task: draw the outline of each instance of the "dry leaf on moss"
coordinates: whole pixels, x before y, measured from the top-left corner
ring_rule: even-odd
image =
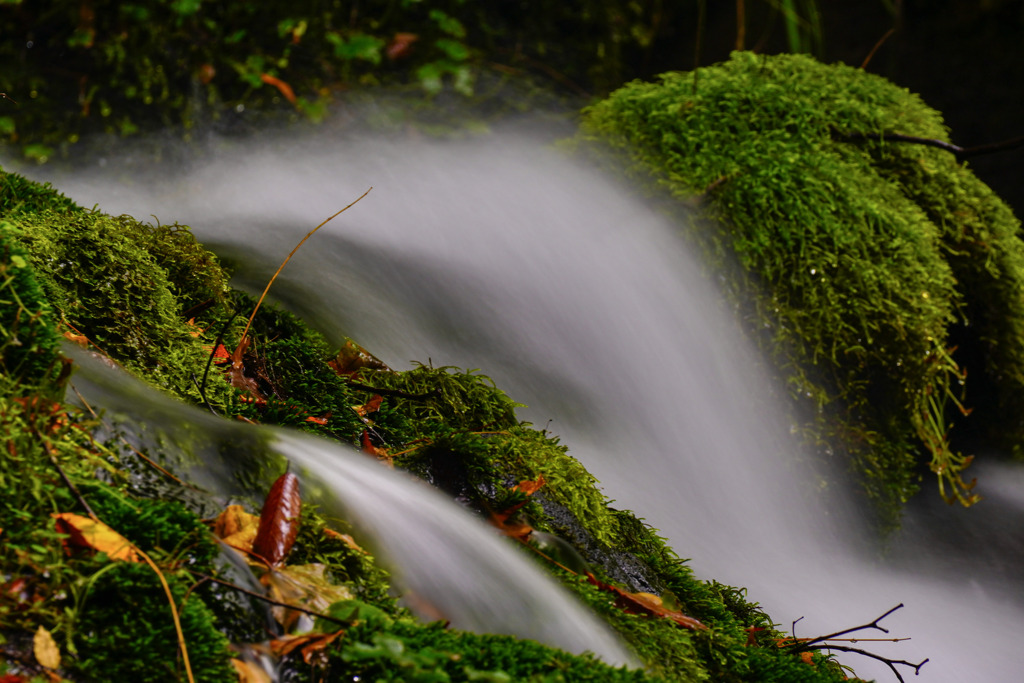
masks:
[[[61,661],[61,657],[59,649],[50,632],[41,625],[33,637],[33,648],[35,657],[38,663],[42,666],[49,669],[55,669],[59,668]]]
[[[252,547],[253,552],[263,558],[272,566],[279,565],[291,549],[298,535],[301,510],[301,499],[299,491],[299,480],[294,474],[287,472],[277,479],[269,491],[260,514],[259,525]]]
[[[89,548],[105,553],[113,560],[136,562],[140,560],[133,545],[125,538],[105,524],[87,517],[73,513],[52,513],[51,516],[55,518],[57,531],[70,535],[64,544],[85,548]]]

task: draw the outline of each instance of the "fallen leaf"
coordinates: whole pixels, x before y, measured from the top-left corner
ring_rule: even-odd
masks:
[[[536,480],[525,480],[520,482],[513,487],[513,490],[521,492],[528,496],[532,495],[543,486],[546,482],[543,475],[539,475]]]
[[[507,535],[518,540],[526,542],[534,530],[529,524],[508,521],[514,514],[528,502],[529,498],[546,483],[542,474],[535,480],[524,480],[515,485],[512,490],[523,494],[527,497],[499,512],[491,512],[490,517],[491,523]]]
[[[89,343],[89,339],[85,335],[77,334],[73,333],[69,331],[64,331],[63,336],[70,341],[80,346],[84,347],[88,347]]]
[[[364,418],[370,414],[378,411],[383,400],[383,396],[379,395],[374,395],[368,402],[362,405],[353,407],[353,410],[362,418]]]
[[[269,491],[260,515],[260,522],[252,548],[253,552],[263,558],[272,566],[280,564],[291,549],[298,534],[301,509],[301,501],[298,478],[290,472],[286,472],[277,479]]]
[[[280,657],[287,656],[299,648],[305,663],[310,664],[314,654],[324,649],[345,632],[344,628],[332,633],[312,633],[301,635],[288,636],[270,641],[270,646],[273,653]]]
[[[358,345],[351,341],[346,341],[337,356],[327,363],[338,375],[353,378],[363,367],[375,370],[391,370],[388,366]]]
[[[249,662],[232,657],[231,662],[238,675],[238,683],[272,683],[273,680],[268,673],[255,663]]]
[[[385,449],[375,447],[370,439],[368,430],[364,430],[361,437],[362,451],[375,457],[383,462],[389,467],[393,467],[393,459],[391,454]]]
[[[90,548],[105,553],[113,560],[136,562],[140,561],[133,545],[125,538],[104,523],[73,513],[54,513],[50,515],[56,519],[56,527],[58,531],[70,535],[65,544],[86,548]]]
[[[42,626],[39,627],[33,638],[33,649],[36,660],[42,666],[49,669],[56,669],[60,667],[61,657],[59,649],[50,632]]]
[[[205,330],[199,327],[195,322],[195,318],[191,318],[185,322],[188,327],[188,333],[191,337],[196,338],[202,335]]]
[[[272,569],[260,577],[260,582],[268,588],[269,597],[277,601],[323,613],[332,604],[339,601],[352,599],[354,596],[348,587],[332,583],[325,575],[326,566],[318,563],[303,565],[294,565]],[[290,629],[301,616],[300,612],[275,605],[271,611],[275,618],[286,630]]]
[[[323,531],[325,536],[331,537],[340,540],[351,549],[362,553],[367,554],[367,552],[358,545],[354,540],[352,536],[335,531],[329,528],[325,528]]]
[[[316,424],[321,425],[326,425],[333,412],[329,411],[321,417],[309,416],[305,418],[305,421]]]
[[[593,574],[587,573],[587,579],[594,585],[615,595],[615,605],[620,609],[628,613],[637,614],[669,619],[683,627],[694,630],[703,630],[708,628],[699,621],[680,612],[667,609],[663,606],[662,601],[658,596],[647,593],[631,593],[600,581]]]
[[[218,517],[214,525],[214,534],[228,545],[246,552],[252,551],[253,544],[256,537],[260,522],[260,517],[247,512],[239,505],[229,505]]]
[[[386,56],[391,60],[396,60],[407,56],[411,50],[412,44],[416,42],[419,38],[418,34],[403,32],[395,34],[392,40],[387,46],[385,50]]]
[[[264,73],[260,75],[260,80],[264,83],[274,86],[290,103],[295,104],[296,100],[296,97],[290,85],[276,77]]]

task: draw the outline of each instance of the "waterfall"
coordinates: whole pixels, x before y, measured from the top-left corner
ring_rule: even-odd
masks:
[[[428,485],[408,475],[388,469],[353,448],[285,430],[226,421],[167,397],[70,345],[65,350],[79,363],[73,389],[90,404],[102,406],[136,441],[159,443],[163,449],[177,445],[181,452],[174,453],[178,470],[188,470],[188,480],[225,497],[241,493],[235,474],[243,469],[256,470],[274,456],[282,456],[301,477],[304,501],[317,503],[353,525],[388,566],[409,607],[432,619],[443,619],[462,630],[513,635],[579,654],[588,651],[610,664],[638,664],[611,630],[510,541]],[[219,512],[215,506],[206,511],[213,516]]]
[[[1018,669],[1014,627],[1024,623],[1020,570],[1020,520],[1024,513],[1018,467],[979,468],[980,492],[991,497],[973,510],[930,509],[937,494],[926,481],[890,554],[880,556],[864,538],[862,517],[847,490],[820,491],[822,476],[799,451],[779,404],[783,400],[717,291],[716,280],[685,247],[676,225],[615,179],[575,162],[546,144],[561,133],[524,127],[467,140],[440,142],[408,137],[347,137],[327,128],[304,135],[269,133],[191,161],[183,167],[146,171],[114,152],[87,175],[46,177],[84,206],[190,224],[199,239],[239,265],[238,283],[258,290],[303,234],[373,185],[371,195],[316,235],[288,266],[274,290],[278,300],[334,339],[347,334],[399,370],[414,360],[481,369],[516,400],[529,405],[519,415],[559,434],[575,456],[600,479],[607,495],[660,530],[701,577],[744,587],[784,629],[797,619],[797,636],[815,636],[869,622],[900,602],[906,606],[885,620],[890,637],[912,637],[909,642],[859,644],[874,653],[915,662],[929,658],[917,681],[1013,680]],[[893,679],[885,665],[854,655],[839,656],[863,678]],[[312,466],[312,456],[298,441],[283,439],[285,451]]]

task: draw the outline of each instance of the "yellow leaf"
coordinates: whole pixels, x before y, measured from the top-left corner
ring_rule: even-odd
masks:
[[[296,565],[275,568],[260,577],[260,582],[267,586],[270,597],[278,601],[323,613],[332,604],[337,601],[351,599],[355,597],[348,587],[331,583],[324,573],[326,565],[318,564]],[[272,612],[279,623],[287,630],[294,625],[300,616],[299,612],[279,607],[273,607]]]
[[[53,513],[50,515],[56,519],[56,527],[59,532],[69,534],[66,544],[87,548],[106,553],[113,560],[136,562],[140,561],[133,545],[125,538],[104,523],[73,513]]]
[[[231,658],[231,663],[234,667],[238,675],[238,683],[271,683],[272,679],[262,668],[255,664],[235,658]]]
[[[246,512],[240,505],[229,505],[217,518],[214,528],[214,533],[228,545],[246,551],[251,551],[259,527],[260,517]]]
[[[41,666],[50,669],[56,669],[60,667],[61,657],[59,649],[52,636],[48,630],[40,626],[34,636],[33,641],[34,654],[37,661]]]

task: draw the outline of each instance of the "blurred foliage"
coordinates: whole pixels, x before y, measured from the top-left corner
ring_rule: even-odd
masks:
[[[1008,441],[1021,443],[1024,385],[1024,249],[1017,220],[997,197],[949,152],[921,145],[842,140],[844,134],[898,133],[949,141],[940,115],[914,95],[877,76],[843,65],[825,66],[806,56],[735,53],[729,62],[690,73],[665,73],[658,83],[631,83],[585,113],[584,135],[622,151],[635,170],[689,205],[703,204],[719,221],[694,230],[692,237],[722,264],[735,259],[745,274],[733,283],[736,301],[754,301],[749,323],[782,366],[794,395],[808,407],[807,438],[824,452],[848,454],[887,523],[893,523],[903,502],[917,489],[919,454],[924,454],[944,496],[968,504],[976,499],[961,475],[971,460],[949,443],[949,429],[961,413],[965,374],[959,358],[972,358],[971,373],[998,379],[999,399],[983,419],[999,425]],[[970,347],[968,355],[953,348],[955,342]]]
[[[228,125],[246,110],[291,110],[316,121],[324,116],[333,93],[357,86],[385,83],[417,85],[432,96],[447,86],[466,96],[473,94],[476,73],[481,67],[515,75],[523,69],[538,69],[561,80],[605,90],[621,82],[622,50],[650,45],[656,2],[508,3],[468,3],[463,0],[373,0],[369,2],[221,3],[186,0],[128,3],[105,0],[54,0],[46,3],[0,2],[0,31],[6,38],[0,46],[0,90],[12,99],[0,102],[0,137],[18,145],[25,157],[43,162],[57,153],[64,154],[83,134],[105,132],[122,136],[157,127],[191,128],[214,120]]]

